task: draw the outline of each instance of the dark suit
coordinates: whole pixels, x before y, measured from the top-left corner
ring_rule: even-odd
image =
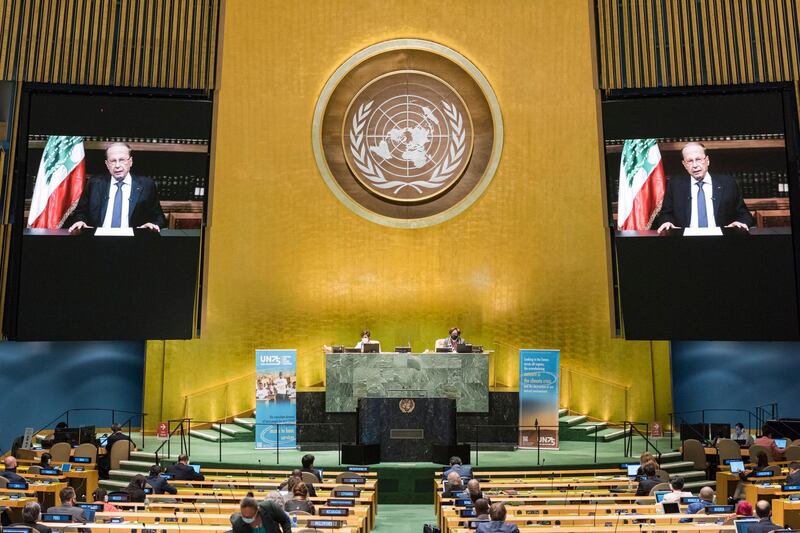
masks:
[[[637,489],[636,496],[648,496],[653,487],[664,482],[659,479],[654,477],[640,480]]]
[[[305,472],[310,473],[316,476],[318,480],[318,481],[322,482],[322,474],[320,470],[312,468],[303,468],[302,467],[301,472]]]
[[[10,482],[26,483],[26,481],[23,477],[19,475],[14,471],[6,470],[7,471],[0,472],[0,476],[6,478]]]
[[[67,514],[72,516],[72,521],[74,522],[87,523],[87,520],[85,516],[84,511],[82,508],[69,505],[63,505],[59,506],[50,507],[47,511],[47,513],[54,514]]]
[[[800,485],[800,470],[797,471],[788,475],[784,484],[787,485]]]
[[[205,479],[204,475],[198,473],[191,467],[182,463],[177,463],[166,468],[166,473],[173,476],[175,480],[194,481],[204,481]]]
[[[720,227],[726,226],[735,221],[743,223],[749,226],[754,226],[754,219],[744,203],[741,192],[735,180],[727,176],[721,175],[711,175],[713,191],[711,195],[716,225]],[[692,210],[692,192],[691,187],[695,187],[695,179],[688,175],[668,179],[661,210],[652,227],[656,228],[666,222],[670,222],[676,226],[685,228],[690,226]],[[710,191],[704,190],[704,194],[708,195]]]
[[[783,529],[782,526],[777,525],[773,523],[770,516],[770,518],[763,518],[759,520],[759,522],[752,524],[748,529],[748,533],[768,533],[777,529]]]
[[[167,480],[159,475],[154,477],[147,477],[146,480],[147,484],[151,486],[155,494],[164,494],[165,492],[171,494],[177,494],[177,488],[169,484]]]
[[[516,524],[496,521],[479,523],[475,533],[489,533],[493,532],[508,533],[519,533],[520,531]]]
[[[126,440],[131,442],[131,446],[135,448],[135,445],[129,437],[125,434],[121,432],[115,432],[108,436],[105,449],[107,453],[111,453],[110,452],[112,448],[115,443],[121,440]]]
[[[140,226],[146,223],[152,223],[162,227],[166,227],[166,220],[160,205],[155,184],[151,178],[131,175],[132,181],[128,212],[129,226],[133,228]],[[76,208],[69,220],[69,224],[81,221],[92,227],[101,227],[104,222],[109,201],[112,177],[92,178],[88,181]]]
[[[15,527],[19,526],[32,528],[34,531],[38,531],[38,533],[52,533],[51,528],[42,524],[36,523],[18,523],[16,524],[12,524],[11,527]]]

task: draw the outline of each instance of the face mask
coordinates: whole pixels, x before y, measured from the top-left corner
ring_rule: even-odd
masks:
[[[362,342],[367,343],[369,342],[369,337],[363,337],[362,340]]]
[[[451,339],[455,340],[459,338],[457,337],[460,336],[456,333],[452,333],[451,335]]]
[[[243,516],[242,517],[243,522],[247,524],[251,524],[255,521],[255,517],[248,518]]]

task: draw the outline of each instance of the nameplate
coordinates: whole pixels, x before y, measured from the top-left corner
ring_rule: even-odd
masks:
[[[128,237],[133,237],[134,233],[133,228],[106,228],[98,227],[95,231],[94,236],[99,237],[105,236]]]
[[[390,429],[390,439],[401,439],[420,440],[424,439],[424,429]]]
[[[348,516],[350,510],[346,508],[319,508],[319,516]]]
[[[364,484],[366,483],[366,479],[362,477],[343,477],[340,482],[340,483],[345,484],[357,485],[358,484]]]
[[[351,499],[329,499],[326,501],[326,505],[334,507],[351,507],[355,506],[355,500]]]
[[[342,521],[336,520],[325,520],[313,519],[308,521],[306,525],[310,528],[325,529],[337,529],[342,527]]]
[[[721,228],[717,227],[693,228],[689,227],[684,229],[683,236],[687,237],[702,236],[722,236],[723,234]]]

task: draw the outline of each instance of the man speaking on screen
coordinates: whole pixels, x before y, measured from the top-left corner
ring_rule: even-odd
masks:
[[[727,176],[719,175],[712,176],[708,171],[710,161],[703,144],[696,142],[689,142],[682,149],[682,163],[688,176],[674,177],[668,181],[661,210],[656,220],[659,232],[678,227],[700,228],[711,227],[734,227],[746,230],[755,223],[752,216],[744,203],[741,192],[735,180]]]
[[[166,225],[166,220],[160,205],[155,185],[150,177],[131,175],[130,170],[134,164],[130,146],[125,143],[112,143],[106,150],[106,165],[111,177],[97,177],[89,180],[78,203],[72,218],[75,222],[69,228],[70,233],[89,227],[116,228],[141,228],[157,232]]]

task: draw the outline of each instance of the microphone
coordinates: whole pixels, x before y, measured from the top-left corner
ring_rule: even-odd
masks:
[[[593,527],[597,526],[596,525],[597,511],[599,500],[595,500],[594,515],[593,523]]]
[[[245,469],[245,471],[244,471],[248,481],[248,488],[255,489],[255,488],[251,480],[249,473],[249,469]]]
[[[622,512],[621,508],[620,510],[617,510],[618,517],[615,525],[614,532],[615,533],[617,533],[618,526],[621,519]]]
[[[583,493],[580,493],[580,495],[578,503],[577,514],[580,515],[580,510],[582,502],[583,497]]]
[[[202,517],[202,513],[200,511],[197,507],[196,503],[193,499],[192,501],[192,505],[194,508],[197,514],[200,521],[201,525],[204,525]]]
[[[177,511],[178,511],[177,507],[174,507],[173,509],[173,513],[175,520],[175,522],[178,528],[178,532],[181,533],[180,523],[178,518],[177,515]]]

